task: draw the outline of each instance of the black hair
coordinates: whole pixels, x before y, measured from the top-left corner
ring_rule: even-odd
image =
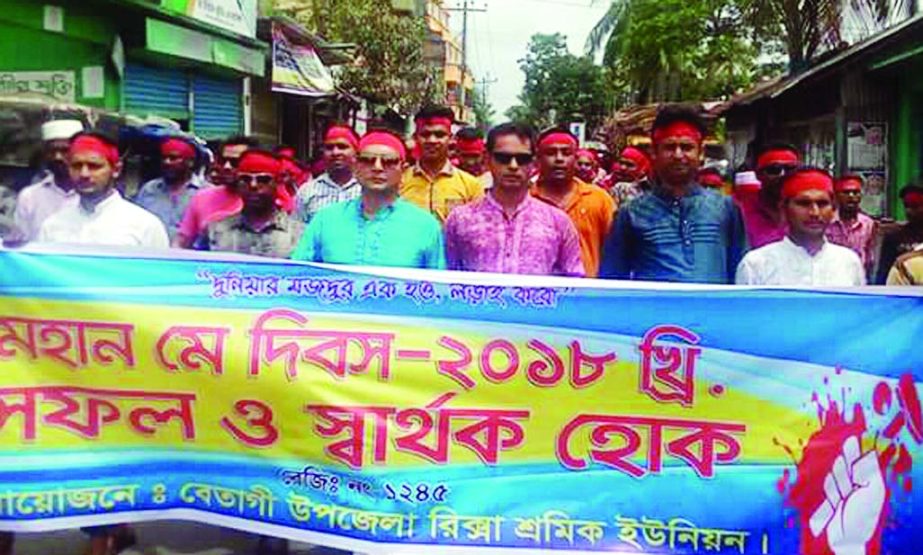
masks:
[[[791,152],[797,155],[800,160],[801,158],[801,150],[792,144],[782,141],[771,141],[761,146],[758,151],[757,157],[771,150],[778,150]]]
[[[458,130],[455,135],[456,139],[467,140],[471,141],[472,140],[483,139],[483,133],[477,128],[468,126],[470,127],[465,127]]]
[[[536,143],[534,129],[528,124],[517,122],[508,122],[493,127],[489,132],[487,138],[487,151],[492,152],[498,139],[503,136],[514,135],[529,142],[530,147],[530,151],[534,152]]]
[[[699,133],[704,137],[707,131],[705,123],[701,116],[699,107],[693,104],[681,103],[671,103],[660,106],[652,126],[652,132],[665,128],[675,123],[680,122],[689,124],[696,128]]]
[[[899,193],[899,197],[902,201],[906,201],[906,197],[912,193],[923,194],[923,182],[920,184],[913,184],[907,185],[900,189]]]
[[[415,116],[415,119],[446,118],[453,122],[455,121],[455,115],[452,109],[446,106],[440,105],[428,105],[419,110]]]

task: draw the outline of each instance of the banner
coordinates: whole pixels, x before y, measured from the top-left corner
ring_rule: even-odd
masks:
[[[922,421],[920,403],[923,320],[923,295],[911,289],[799,290],[636,284],[586,280],[317,266],[284,261],[180,252],[126,256],[0,251],[0,530],[28,531],[169,518],[193,520],[367,553],[538,553],[913,554],[919,552]]]
[[[308,96],[320,96],[334,93],[334,83],[332,75],[328,69],[322,62],[313,47],[308,44],[298,44],[290,40],[285,32],[285,27],[277,22],[273,22],[272,29],[273,58],[272,81],[272,91]]]
[[[252,38],[256,38],[258,8],[256,0],[160,0],[161,7],[166,9],[241,35]]]

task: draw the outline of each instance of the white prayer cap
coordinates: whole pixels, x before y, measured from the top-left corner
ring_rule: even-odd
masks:
[[[53,120],[44,123],[41,128],[42,141],[47,141],[63,139],[68,140],[78,133],[84,131],[83,124],[78,120]]]
[[[735,186],[759,186],[762,184],[757,177],[755,172],[749,171],[739,172],[735,175]]]

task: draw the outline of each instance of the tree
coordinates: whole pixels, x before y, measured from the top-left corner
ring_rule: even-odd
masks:
[[[736,0],[614,0],[603,17],[592,30],[587,41],[587,52],[593,55],[602,48],[604,52],[603,63],[609,70],[617,100],[622,103],[693,100],[727,97],[750,84],[766,70],[756,63],[760,52],[751,39],[752,31],[743,24],[744,15]]]
[[[821,52],[842,47],[849,40],[855,42],[882,29],[899,14],[904,14],[913,0],[827,0],[744,0],[742,5],[745,21],[756,30],[756,37],[770,42],[779,40],[787,53],[790,71],[796,72],[807,67]],[[847,36],[845,26],[847,20],[856,24],[853,35]]]
[[[426,37],[426,27],[422,18],[407,16],[393,12],[379,0],[264,0],[274,12],[288,15],[331,42],[356,44],[356,60],[354,64],[340,67],[336,75],[338,86],[348,92],[404,113],[413,113],[421,106],[437,98],[441,82],[435,68],[425,62],[423,48]]]
[[[493,119],[495,116],[495,111],[489,102],[484,91],[475,91],[473,99],[473,110],[477,126],[481,131],[486,133],[493,125]]]
[[[605,71],[586,56],[576,56],[567,51],[566,37],[560,34],[547,35],[536,34],[531,37],[525,58],[518,61],[525,76],[525,84],[519,99],[522,104],[507,111],[507,116],[514,120],[527,122],[539,128],[555,124],[579,120],[586,121],[590,130],[600,124],[609,111],[611,104]]]

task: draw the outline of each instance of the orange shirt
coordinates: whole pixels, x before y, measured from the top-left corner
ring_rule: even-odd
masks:
[[[613,198],[605,190],[598,186],[586,183],[574,177],[575,186],[570,196],[560,205],[543,195],[537,185],[532,187],[532,194],[538,198],[558,207],[567,213],[577,229],[580,241],[581,254],[587,277],[597,277],[604,243],[612,223],[617,206]]]

